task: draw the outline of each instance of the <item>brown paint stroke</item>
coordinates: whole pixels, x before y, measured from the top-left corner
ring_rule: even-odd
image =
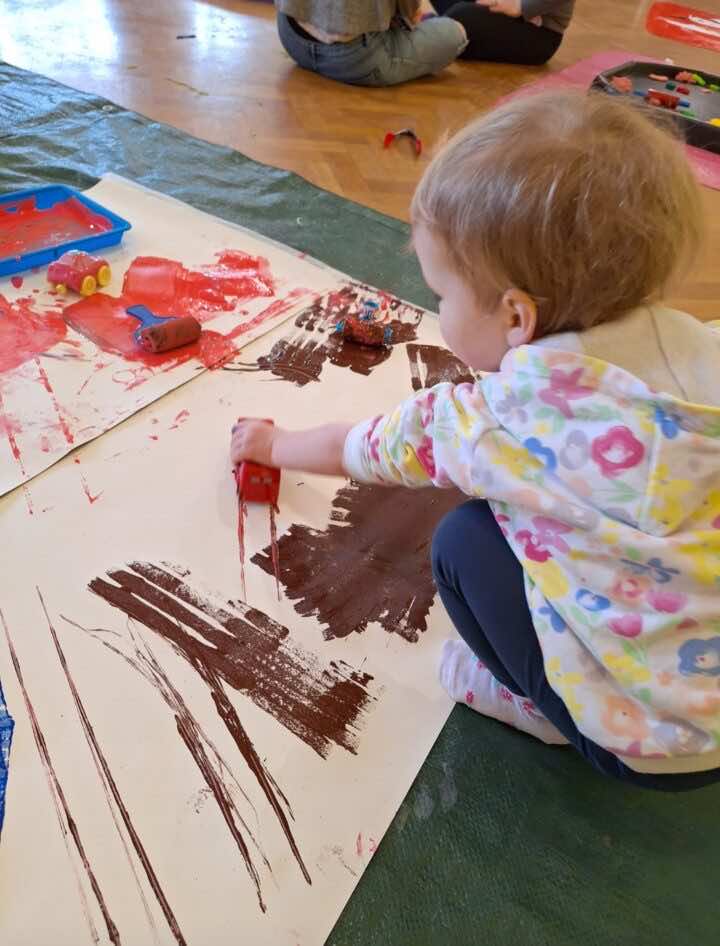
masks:
[[[120,946],[121,941],[118,929],[111,917],[102,892],[87,855],[75,820],[72,814],[63,789],[56,773],[48,747],[33,704],[25,684],[20,664],[8,626],[1,608],[0,617],[15,673],[20,687],[36,745],[53,801],[64,844],[75,873],[85,917],[94,943],[99,943],[99,936],[91,915],[83,886],[71,855],[67,836],[69,832],[103,917],[110,941],[116,946]]]
[[[469,368],[450,351],[439,346],[422,344],[408,344],[406,350],[410,366],[412,388],[416,391],[433,386],[441,382],[450,382],[454,384],[467,383],[473,383],[475,379]]]
[[[466,498],[456,489],[427,489],[417,490],[352,483],[337,493],[332,505],[329,525],[323,531],[295,523],[279,540],[280,580],[299,615],[314,615],[326,627],[322,635],[328,640],[363,632],[371,622],[378,622],[388,632],[398,634],[409,642],[418,642],[420,632],[427,630],[427,617],[436,593],[431,571],[429,548],[433,532],[442,517]],[[266,549],[253,556],[252,562],[271,574],[271,553]]]
[[[289,640],[289,630],[242,601],[216,605],[170,571],[148,563],[132,562],[127,568],[108,571],[108,579],[94,578],[88,588],[112,605],[163,637],[190,663],[208,687],[217,710],[273,810],[306,881],[312,883],[282,806],[288,802],[263,764],[224,689],[223,682],[245,694],[324,758],[334,742],[355,754],[360,720],[372,698],[366,688],[372,677],[353,670],[342,662],[332,662],[324,669],[316,657],[301,650]]]
[[[251,807],[251,802],[212,741],[191,711],[159,662],[149,644],[134,633],[130,622],[130,642],[122,635],[101,628],[88,629],[64,617],[67,623],[92,637],[113,653],[119,656],[155,688],[173,714],[178,733],[196,764],[227,825],[245,864],[246,869],[255,888],[259,905],[263,913],[267,909],[262,894],[260,877],[243,832],[250,838],[270,873],[272,869],[268,860],[261,850],[248,825],[242,817],[227,783],[230,778]],[[124,649],[128,646],[132,647],[129,654]]]
[[[57,654],[80,719],[84,734],[92,753],[102,772],[103,788],[107,797],[109,792],[116,805],[136,853],[142,865],[151,888],[163,912],[169,927],[179,946],[186,946],[186,942],[178,923],[163,891],[153,867],[132,821],[93,728],[71,673],[63,650],[39,588],[37,592]]]
[[[230,370],[253,371],[267,371],[279,378],[301,386],[319,379],[326,362],[366,376],[391,356],[393,346],[415,340],[423,310],[403,302],[396,297],[359,283],[349,282],[337,290],[326,293],[301,312],[295,319],[295,332],[277,341],[268,354],[259,358],[254,366],[244,365],[229,366]],[[378,319],[393,330],[390,345],[379,347],[364,346],[344,339],[334,331],[336,324],[349,314],[360,314],[363,302],[370,297],[378,302],[380,307]]]

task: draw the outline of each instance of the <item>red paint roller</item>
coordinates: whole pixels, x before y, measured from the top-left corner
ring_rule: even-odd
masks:
[[[140,321],[141,325],[134,333],[133,337],[136,343],[140,348],[149,353],[160,353],[190,344],[198,340],[202,332],[202,328],[199,322],[191,316],[175,317],[157,317],[145,305],[135,305],[126,309],[127,313]]]

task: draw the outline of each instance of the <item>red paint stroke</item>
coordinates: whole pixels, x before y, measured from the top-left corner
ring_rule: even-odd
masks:
[[[279,602],[281,599],[279,565],[279,550],[278,546],[276,518],[275,519],[276,508],[271,505],[269,509],[271,548],[271,555],[274,577],[275,577],[277,596]]]
[[[179,412],[174,419],[175,422],[170,426],[169,430],[178,429],[181,424],[185,422],[190,415],[189,410],[185,409]]]
[[[122,658],[154,687],[173,714],[178,733],[196,764],[228,827],[255,888],[260,909],[266,913],[266,906],[263,899],[259,874],[243,833],[249,837],[253,845],[259,852],[266,867],[272,873],[270,863],[262,852],[251,830],[243,818],[230,790],[230,780],[250,805],[250,800],[231,772],[215,745],[186,704],[181,694],[171,681],[147,642],[141,639],[130,629],[131,645],[129,654],[123,647],[128,647],[128,640],[123,637],[117,645],[106,636],[112,632],[96,629],[87,629],[69,619],[63,618],[72,626],[91,636],[109,650]]]
[[[240,495],[238,485],[238,517],[237,532],[240,575],[242,595],[243,602],[247,600],[245,568],[245,523],[247,516],[247,505]]]
[[[21,432],[22,428],[19,422],[5,411],[3,396],[1,386],[0,389],[0,431],[5,432],[12,455],[19,467],[22,477],[26,480],[27,474],[15,434]],[[29,514],[34,515],[34,508],[30,492],[26,484],[22,483],[22,488]]]
[[[371,855],[374,854],[377,849],[377,844],[376,840],[371,837],[369,839],[369,852]]]
[[[413,490],[352,483],[338,491],[333,501],[328,528],[321,531],[296,523],[279,539],[280,579],[297,612],[304,616],[314,615],[326,627],[322,634],[326,640],[362,633],[372,621],[412,643],[419,641],[419,634],[427,629],[427,617],[436,593],[431,570],[429,551],[432,534],[442,517],[466,498],[456,489]],[[266,548],[250,560],[269,574],[273,568],[271,552]]]
[[[649,8],[646,20],[646,28],[649,33],[693,46],[720,52],[720,18],[717,14],[673,3],[658,2]]]
[[[447,349],[432,345],[408,344],[406,350],[410,366],[411,382],[413,390],[418,391],[423,388],[428,388],[442,382],[449,382],[454,384],[467,383],[473,383],[475,379],[469,368]]]
[[[44,210],[37,206],[35,197],[31,196],[11,205],[0,206],[0,258],[15,257],[50,246],[56,246],[75,239],[108,231],[114,226],[109,219],[93,211],[74,196],[56,203]]]
[[[4,296],[0,295],[0,373],[10,371],[49,349],[66,337],[66,325],[61,314],[55,311],[41,312],[34,307],[34,300],[32,296],[22,297],[11,303]]]
[[[319,297],[296,317],[294,324],[296,331],[275,343],[268,355],[260,357],[255,365],[242,365],[232,370],[249,371],[269,371],[275,376],[301,386],[318,381],[326,362],[368,376],[373,369],[390,357],[393,346],[414,340],[423,314],[421,309],[409,305],[394,297],[359,283],[349,282],[338,290],[334,290]],[[379,303],[379,321],[391,328],[392,336],[389,346],[369,347],[348,341],[335,332],[336,324],[350,314],[360,314],[368,297]]]
[[[150,367],[175,366],[196,357],[207,367],[218,367],[238,353],[234,341],[257,326],[289,309],[307,291],[297,290],[284,299],[275,301],[250,320],[242,322],[225,334],[206,329],[197,342],[172,351],[155,354],[144,352],[136,346],[133,335],[139,323],[124,310],[131,305],[144,304],[159,316],[192,316],[203,322],[222,312],[234,312],[241,302],[274,295],[275,287],[267,260],[237,251],[225,251],[218,254],[217,262],[192,272],[177,261],[155,257],[138,257],[131,264],[125,275],[122,294],[116,297],[103,293],[96,293],[67,307],[63,314],[69,325],[104,351],[120,355],[127,360],[141,362]]]
[[[68,837],[69,833],[105,922],[109,939],[116,946],[120,946],[120,936],[117,928],[111,917],[99,884],[86,853],[77,824],[72,814],[63,789],[57,775],[47,743],[25,683],[20,664],[8,626],[1,608],[0,617],[15,673],[20,687],[36,745],[53,802],[61,833],[67,853],[74,870],[85,917],[92,938],[95,943],[99,943],[99,937],[90,912],[84,889],[70,852]]]
[[[41,451],[45,453],[49,453],[51,448],[50,440],[47,435],[43,434],[40,437],[40,447]]]
[[[20,289],[23,284],[23,277],[15,275],[16,276],[12,276],[10,281],[14,288]],[[34,290],[35,293],[39,290]]]
[[[51,620],[39,587],[37,592],[55,648],[58,658],[74,701],[84,734],[90,748],[93,758],[102,771],[103,788],[109,805],[111,794],[152,890],[163,912],[169,927],[179,946],[186,946],[186,942],[171,908],[167,900],[119,790],[93,728],[67,663],[66,658]]]
[[[47,374],[38,357],[34,358],[40,379],[45,389],[49,395],[61,429],[67,443],[71,447],[74,443],[74,437],[61,410],[53,389],[51,385]]]
[[[79,470],[79,473],[83,490],[88,500],[91,505],[101,497],[103,493],[103,491],[97,494],[93,495],[90,490],[86,479],[83,472]],[[81,463],[80,457],[76,456],[73,462],[79,466]]]

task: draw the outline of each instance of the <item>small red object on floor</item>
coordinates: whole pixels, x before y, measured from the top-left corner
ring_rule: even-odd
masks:
[[[720,52],[720,17],[717,12],[709,12],[675,3],[658,2],[652,4],[647,13],[646,28],[651,34],[691,45]],[[683,72],[676,76],[677,81],[694,81],[688,77],[692,74]]]
[[[680,85],[679,87],[678,85],[676,91],[680,94],[689,94],[690,90],[689,91],[689,87]]]
[[[412,129],[407,128],[394,132],[387,132],[384,139],[383,147],[386,149],[390,146],[397,137],[408,137],[413,141],[415,152],[417,157],[421,156],[423,144],[421,140]]]

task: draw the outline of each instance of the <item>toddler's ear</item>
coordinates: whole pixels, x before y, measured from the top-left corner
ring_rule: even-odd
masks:
[[[532,298],[526,292],[512,287],[504,293],[500,304],[507,328],[506,333],[506,340],[509,348],[514,348],[531,342],[534,338],[537,326],[537,307]]]

